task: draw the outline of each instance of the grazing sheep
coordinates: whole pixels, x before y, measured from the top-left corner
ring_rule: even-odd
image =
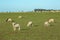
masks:
[[[56,21],[53,19],[49,19],[48,22],[50,23],[54,23]]]
[[[32,21],[29,21],[27,25],[27,27],[32,26]]]
[[[18,18],[22,18],[22,16],[18,16]]]
[[[44,24],[44,26],[50,26],[49,22],[47,21],[45,21]]]
[[[7,18],[6,21],[7,22],[11,22],[13,20],[11,18]]]
[[[20,32],[20,25],[15,23],[16,22],[12,22],[12,24],[14,31],[16,31],[17,27]]]

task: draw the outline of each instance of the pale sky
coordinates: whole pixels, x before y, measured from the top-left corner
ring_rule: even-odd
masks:
[[[21,10],[26,11],[31,11],[36,8],[37,10],[38,8],[45,9],[60,9],[60,0],[0,0],[0,12],[11,11],[11,12],[16,11],[23,11]]]

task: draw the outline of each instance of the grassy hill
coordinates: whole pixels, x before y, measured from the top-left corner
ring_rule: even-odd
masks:
[[[43,12],[44,13],[35,12],[37,13],[33,12],[25,12],[27,13],[21,12],[23,13],[0,13],[0,40],[60,40],[60,13],[55,13],[49,12],[45,13]],[[19,31],[15,31],[14,33],[13,28],[11,22],[6,22],[6,19],[9,18],[9,17],[13,19],[15,22],[20,24],[21,28],[21,30]],[[44,26],[44,22],[50,18],[54,18],[56,23],[53,23],[52,26],[46,27]],[[32,27],[28,27],[26,26],[28,21],[31,21],[29,20],[33,21],[33,26]],[[19,19],[18,16],[20,16],[20,15],[24,18]]]

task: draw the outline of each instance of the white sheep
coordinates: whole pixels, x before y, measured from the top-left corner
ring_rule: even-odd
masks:
[[[15,32],[17,29],[17,27],[20,32],[20,25],[15,23],[16,22],[12,22],[12,25]]]
[[[27,25],[27,27],[32,26],[32,21],[29,21]]]
[[[6,21],[7,22],[11,22],[13,20],[11,18],[7,18]]]
[[[48,22],[50,23],[54,23],[56,21],[53,19],[49,19]]]
[[[50,26],[49,22],[47,21],[45,21],[44,24],[44,26]]]
[[[18,16],[18,18],[22,18],[22,16]]]

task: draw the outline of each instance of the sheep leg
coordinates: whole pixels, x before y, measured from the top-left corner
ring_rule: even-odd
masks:
[[[16,31],[16,28],[14,26],[14,31]]]
[[[20,32],[20,25],[18,29]]]

